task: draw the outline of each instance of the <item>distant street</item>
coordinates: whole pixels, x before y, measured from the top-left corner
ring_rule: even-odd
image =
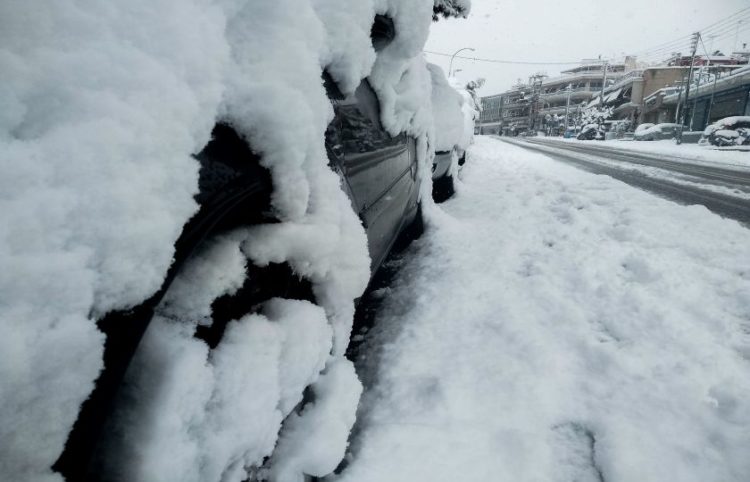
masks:
[[[642,153],[627,149],[598,144],[594,141],[583,143],[563,142],[541,138],[520,138],[498,137],[502,141],[545,154],[553,159],[573,165],[593,173],[606,175],[636,187],[687,205],[702,205],[721,216],[736,220],[750,228],[750,170],[735,166],[712,165],[688,158],[680,158],[673,155]]]

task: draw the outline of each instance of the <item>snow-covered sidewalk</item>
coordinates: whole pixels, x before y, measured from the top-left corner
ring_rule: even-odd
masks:
[[[431,228],[410,248],[411,256],[392,285],[359,364],[367,388],[360,410],[360,430],[354,441],[351,462],[338,479],[345,482],[392,481],[504,481],[711,482],[748,481],[750,467],[750,231],[703,208],[681,206],[640,191],[612,179],[580,171],[537,154],[487,138],[478,138],[464,169],[458,195],[431,214]]]

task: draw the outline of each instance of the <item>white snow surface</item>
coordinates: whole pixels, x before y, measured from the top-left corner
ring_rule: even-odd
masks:
[[[715,482],[746,481],[750,470],[750,336],[750,259],[747,255],[750,231],[699,206],[682,206],[646,193],[604,176],[597,176],[554,161],[545,156],[480,136],[468,153],[458,194],[437,210],[430,228],[409,250],[361,352],[360,375],[369,382],[360,408],[360,424],[348,466],[336,481],[502,481]]]
[[[731,151],[714,149],[709,146],[700,146],[696,144],[685,144],[677,145],[674,140],[644,141],[628,141],[618,140],[596,141],[580,141],[576,139],[566,139],[554,137],[547,137],[544,141],[553,142],[578,143],[588,143],[595,142],[595,146],[606,146],[619,149],[628,150],[650,154],[665,155],[692,163],[722,164],[726,167],[737,166],[741,168],[746,168],[750,166],[750,157],[746,151]]]
[[[281,224],[257,227],[218,242],[221,247],[194,261],[164,302],[128,377],[133,403],[122,408],[124,449],[138,452],[137,462],[118,469],[123,478],[152,480],[242,480],[246,471],[272,453],[282,418],[289,414],[304,388],[326,367],[340,366],[351,328],[353,303],[370,278],[365,234],[327,161],[322,137],[333,114],[320,77],[325,66],[344,92],[351,92],[366,75],[381,99],[383,123],[393,134],[405,131],[418,138],[420,166],[428,166],[427,137],[433,135],[429,74],[420,53],[429,32],[433,0],[173,0],[85,1],[5,2],[0,7],[0,220],[0,324],[5,334],[0,342],[0,480],[60,481],[50,468],[62,450],[69,431],[102,366],[103,338],[94,321],[107,312],[136,305],[158,290],[172,261],[174,241],[196,209],[198,163],[191,157],[206,144],[216,120],[229,121],[261,155],[274,180],[273,209]],[[197,324],[210,324],[210,299],[239,287],[247,258],[256,265],[285,261],[312,282],[319,306],[277,299],[261,313],[232,322],[221,345],[211,352],[192,336]],[[392,16],[398,33],[395,41],[376,56],[368,36],[375,13]],[[336,434],[352,421],[346,409],[322,409]],[[358,392],[350,376],[335,375],[351,395]],[[202,263],[207,258],[219,262],[226,272]],[[422,169],[425,191],[429,190],[429,169]]]

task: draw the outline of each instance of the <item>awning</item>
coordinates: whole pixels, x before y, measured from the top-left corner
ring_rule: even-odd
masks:
[[[618,89],[606,95],[604,100],[605,104],[613,101],[617,99],[622,92],[622,89]]]

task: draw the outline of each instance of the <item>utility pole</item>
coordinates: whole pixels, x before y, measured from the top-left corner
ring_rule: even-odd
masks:
[[[605,60],[603,64],[603,74],[602,85],[600,95],[601,106],[603,109],[604,105],[604,92],[606,87],[607,77],[608,65],[608,61]]]
[[[566,87],[567,93],[566,108],[565,113],[565,117],[564,132],[567,132],[568,128],[569,111],[570,105],[571,89],[572,85],[568,83],[567,89]]]
[[[680,116],[681,120],[680,124],[684,127],[686,119],[685,111],[687,108],[689,101],[692,74],[694,68],[695,58],[697,51],[698,43],[700,39],[700,32],[695,32],[692,37],[691,46],[692,51],[690,67],[688,72],[687,83],[685,93],[684,105]],[[681,144],[682,140],[682,128],[679,128],[677,139],[677,144]]]
[[[696,96],[700,95],[701,81],[704,74],[703,68],[700,68],[697,74],[696,92]],[[695,112],[697,108],[697,100],[693,103],[693,107],[690,112],[689,131],[693,130],[694,119],[695,117]]]
[[[712,91],[711,96],[708,107],[708,113],[707,111],[706,121],[707,125],[711,124],[711,113],[714,101],[716,89],[716,85],[720,71],[718,66],[714,75]]]
[[[737,49],[737,44],[739,33],[740,27],[742,23],[742,20],[738,20],[736,29],[735,34],[734,42],[733,47],[733,51],[736,51]]]

